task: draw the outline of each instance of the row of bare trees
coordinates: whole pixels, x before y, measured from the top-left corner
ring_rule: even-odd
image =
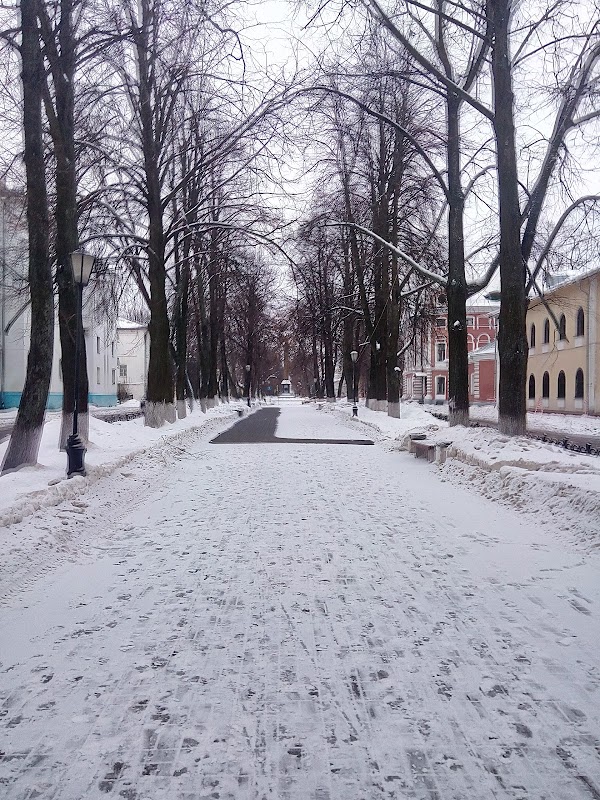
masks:
[[[572,3],[516,3],[511,0],[464,2],[403,0],[387,7],[374,0],[351,3],[320,4],[315,20],[338,28],[349,11],[355,26],[357,9],[366,11],[364,36],[353,39],[354,56],[345,48],[337,59],[322,59],[320,85],[313,85],[313,96],[327,97],[314,111],[334,129],[335,153],[329,141],[325,148],[336,168],[337,183],[323,204],[344,227],[337,252],[342,263],[346,241],[351,276],[342,305],[355,320],[370,357],[367,401],[394,414],[404,347],[427,305],[427,292],[432,285],[443,291],[448,310],[450,422],[466,424],[469,412],[466,303],[499,275],[501,290],[499,346],[500,370],[499,421],[502,432],[513,435],[525,431],[525,382],[528,349],[525,331],[527,296],[533,290],[540,292],[539,277],[584,218],[589,236],[597,242],[598,195],[581,190],[573,175],[581,176],[590,151],[598,152],[600,24],[587,3],[578,4],[579,15],[572,14]],[[340,328],[338,334],[344,371],[348,375],[350,346],[359,342]],[[306,306],[309,281],[303,275],[297,284]],[[325,319],[327,310],[319,307],[315,319]],[[313,258],[311,269],[318,275],[319,267]],[[409,297],[408,314],[402,312]]]
[[[62,445],[72,425],[75,366],[76,292],[69,265],[70,253],[82,246],[100,256],[102,282],[127,293],[133,285],[145,304],[151,334],[145,423],[157,427],[183,413],[191,387],[205,405],[260,382],[275,361],[266,328],[295,327],[298,355],[307,365],[303,379],[319,394],[333,397],[335,364],[341,363],[349,387],[352,349],[360,351],[370,405],[397,414],[404,354],[429,310],[433,291],[445,294],[448,308],[450,423],[468,421],[466,303],[499,273],[502,298],[500,316],[500,428],[508,434],[525,429],[526,297],[582,219],[592,240],[598,197],[572,180],[597,146],[600,27],[587,2],[544,5],[510,0],[402,0],[385,7],[376,0],[332,0],[319,4],[313,23],[334,26],[343,50],[331,47],[302,85],[258,74],[242,38],[244,4],[195,0],[182,6],[169,0],[62,0],[21,0],[17,9],[3,8],[7,93],[15,95],[20,70],[24,116],[14,118],[19,102],[2,104],[5,130],[24,129],[23,174],[17,148],[5,155],[15,182],[26,184],[32,333],[27,379],[4,470],[36,461],[52,362],[51,335],[56,287],[64,384]],[[294,241],[295,312],[275,323],[271,245],[282,223],[264,195],[283,171],[281,138],[301,105],[313,124],[303,160],[313,160],[318,184]],[[82,348],[78,403],[85,435],[88,391],[85,352]]]
[[[244,366],[260,371],[256,361],[272,319],[273,276],[266,250],[260,248],[278,222],[261,201],[262,172],[269,166],[269,148],[285,98],[285,86],[248,78],[248,54],[236,29],[244,24],[233,17],[236,9],[202,1],[182,5],[164,0],[65,2],[26,0],[19,5],[20,16],[3,30],[6,60],[21,71],[24,117],[6,121],[25,130],[24,170],[26,175],[32,336],[27,378],[13,434],[3,465],[5,471],[36,462],[51,372],[54,313],[54,284],[57,288],[63,384],[62,447],[70,431],[74,404],[76,292],[70,267],[70,253],[83,247],[98,255],[98,277],[126,292],[133,286],[145,301],[150,337],[145,424],[156,427],[185,413],[185,399],[194,388],[204,407],[218,396],[242,391],[244,381],[252,381]],[[87,435],[88,390],[85,351],[82,347],[78,404],[81,434]],[[16,184],[22,178],[18,161],[12,161],[12,178]]]

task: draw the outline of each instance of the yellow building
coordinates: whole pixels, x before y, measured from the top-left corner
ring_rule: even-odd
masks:
[[[526,389],[528,408],[569,413],[600,414],[600,350],[598,338],[600,307],[598,301],[600,281],[600,269],[559,283],[546,292],[543,297],[530,300],[527,315],[527,331],[529,343],[528,378]],[[552,320],[549,308],[557,321]]]

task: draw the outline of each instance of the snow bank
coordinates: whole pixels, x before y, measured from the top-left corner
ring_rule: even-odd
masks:
[[[543,412],[527,412],[527,428],[532,429],[543,429],[549,432],[555,432],[567,435],[571,434],[590,435],[600,436],[600,418],[596,416],[551,413]],[[470,418],[475,421],[490,422],[497,422],[498,416],[497,407],[491,406],[470,406]],[[448,414],[448,405],[432,407],[433,411]]]
[[[135,457],[153,448],[161,449],[169,442],[175,441],[183,432],[204,427],[213,420],[233,420],[237,415],[237,408],[242,406],[236,403],[220,405],[203,414],[199,407],[184,419],[158,429],[145,427],[142,418],[126,422],[109,423],[90,416],[89,421],[89,443],[85,461],[87,477],[66,478],[67,455],[58,450],[60,419],[58,415],[50,415],[45,425],[37,464],[0,477],[0,527],[17,523],[40,509],[77,497],[81,492],[83,487],[118,469]],[[0,463],[8,446],[8,440],[0,444]]]
[[[475,428],[449,427],[447,422],[433,418],[420,404],[406,403],[402,405],[402,419],[396,419],[360,407],[357,425],[365,425],[378,431],[381,438],[387,440],[392,449],[406,450],[409,433],[424,432],[431,443],[449,443],[446,463],[436,466],[442,479],[470,485],[491,499],[517,508],[524,513],[544,516],[562,533],[577,532],[577,540],[593,546],[600,545],[600,457],[567,451],[557,446],[525,437],[508,437],[489,427]],[[554,430],[567,433],[598,433],[598,420],[594,418],[570,418],[565,415],[554,415]],[[337,413],[351,414],[351,406],[343,403],[326,408]],[[473,418],[485,410],[490,420],[495,409],[472,409]],[[544,415],[544,427],[552,415]]]

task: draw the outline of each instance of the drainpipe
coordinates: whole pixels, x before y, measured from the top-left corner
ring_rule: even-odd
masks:
[[[587,377],[587,401],[588,413],[597,413],[598,409],[596,403],[596,385],[598,362],[598,324],[597,320],[598,308],[598,282],[593,275],[589,280],[589,291],[588,310],[586,322],[587,332],[587,354],[588,358]]]

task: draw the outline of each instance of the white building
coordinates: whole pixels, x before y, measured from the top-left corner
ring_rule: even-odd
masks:
[[[2,258],[0,280],[0,408],[18,408],[25,380],[30,338],[31,320],[27,282],[27,239],[23,197],[20,193],[0,184]],[[106,313],[110,306],[103,295],[102,279],[93,277],[83,296],[83,322],[89,381],[89,403],[98,406],[108,406],[117,404],[116,313]],[[55,314],[54,352],[51,381],[47,409],[61,409],[63,394],[60,344],[57,312]]]
[[[147,325],[137,323],[120,318],[117,324],[118,388],[120,397],[131,395],[134,399],[141,400],[146,394],[149,350],[149,337]]]

